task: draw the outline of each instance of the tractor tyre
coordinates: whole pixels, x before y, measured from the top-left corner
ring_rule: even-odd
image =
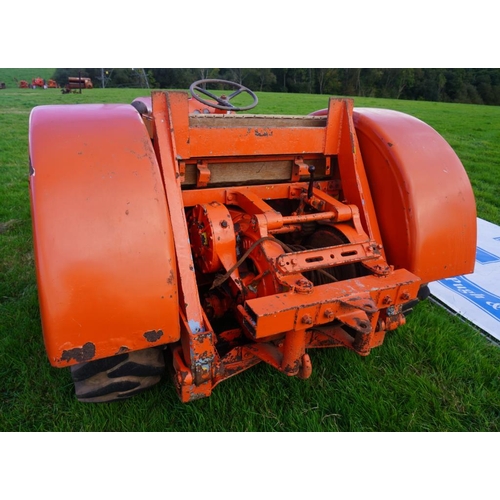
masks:
[[[75,395],[80,402],[98,403],[122,400],[144,391],[160,382],[165,370],[164,354],[162,348],[149,348],[143,350],[133,351],[89,362],[81,363],[70,368],[75,388]]]

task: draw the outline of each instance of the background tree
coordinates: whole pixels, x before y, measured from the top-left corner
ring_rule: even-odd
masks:
[[[350,96],[368,96],[386,98],[496,105],[500,105],[500,69],[461,68],[333,68],[183,68],[147,68],[147,72],[150,88],[187,89],[193,81],[206,78],[231,80],[258,91],[313,93]],[[120,87],[144,87],[144,83],[138,70],[123,68],[105,69],[105,86]],[[95,87],[101,87],[103,70],[99,68],[75,69],[60,68],[55,71],[53,78],[61,85],[66,85],[68,76],[78,76],[79,70],[82,77],[91,77]]]
[[[268,91],[272,90],[277,82],[277,76],[272,70],[268,68],[262,69],[256,69],[256,76],[258,80],[258,91],[264,91],[264,90]]]

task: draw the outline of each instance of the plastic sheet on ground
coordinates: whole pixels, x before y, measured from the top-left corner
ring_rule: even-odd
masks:
[[[478,218],[478,231],[476,261],[474,273],[467,275],[444,279],[430,284],[431,294],[449,309],[472,323],[500,342],[500,227],[484,220]]]

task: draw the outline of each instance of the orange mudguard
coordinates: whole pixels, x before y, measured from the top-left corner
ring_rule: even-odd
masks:
[[[30,119],[30,191],[37,275],[44,340],[52,366],[65,366],[177,341],[180,336],[176,261],[170,219],[161,175],[148,133],[138,112],[131,105],[85,105],[41,106],[33,110]]]
[[[398,268],[405,268],[420,277],[424,283],[473,272],[475,262],[477,225],[475,201],[470,182],[462,164],[450,145],[431,127],[418,119],[403,113],[386,109],[355,108],[353,119],[388,262]]]

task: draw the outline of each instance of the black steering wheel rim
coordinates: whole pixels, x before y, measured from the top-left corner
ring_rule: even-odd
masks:
[[[192,97],[201,103],[217,109],[231,111],[244,111],[254,108],[258,103],[258,99],[254,92],[242,85],[235,82],[218,79],[203,79],[193,82],[190,87],[189,91]],[[221,84],[231,86],[237,90],[228,96],[217,96],[201,86],[207,84]],[[245,106],[235,106],[228,102],[242,92],[247,93],[252,97],[252,104]],[[195,91],[197,91],[207,96],[216,101],[215,103],[212,101],[206,100],[199,96]]]

